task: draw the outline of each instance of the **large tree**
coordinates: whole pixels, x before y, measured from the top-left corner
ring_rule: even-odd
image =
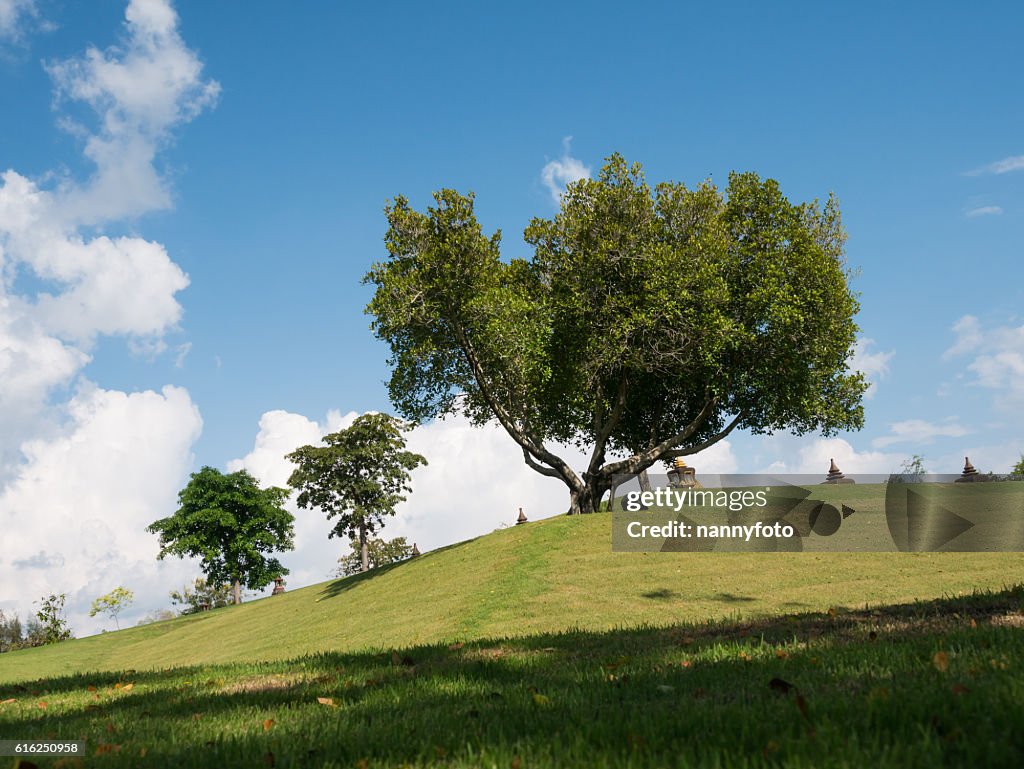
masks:
[[[146,529],[159,535],[160,550],[158,558],[162,559],[168,554],[201,558],[201,567],[210,584],[231,583],[235,605],[241,603],[241,588],[260,590],[277,577],[289,573],[277,559],[266,554],[294,549],[294,516],[282,507],[290,491],[276,487],[261,489],[255,478],[245,470],[224,474],[212,467],[205,467],[192,475],[189,482],[179,494],[179,508],[174,515],[158,520]]]
[[[347,536],[358,541],[361,554],[361,572],[369,569],[369,537],[383,528],[386,517],[394,514],[396,505],[403,501],[411,490],[409,473],[418,466],[428,464],[423,456],[406,450],[402,429],[407,425],[387,414],[369,413],[357,417],[349,428],[324,436],[324,446],[306,445],[286,456],[296,467],[288,481],[289,485],[299,491],[297,502],[301,508],[320,508],[329,519],[337,519],[328,537]]]
[[[845,238],[836,201],[791,204],[775,182],[750,173],[732,173],[724,194],[708,181],[692,189],[674,181],[648,188],[640,169],[616,154],[610,157],[597,178],[571,184],[554,219],[533,219],[524,234],[534,251],[532,259],[501,259],[500,231],[486,238],[474,212],[474,198],[447,189],[435,194],[436,205],[418,213],[401,195],[386,207],[388,260],[374,265],[366,277],[377,289],[367,308],[376,335],[391,346],[389,395],[402,416],[419,422],[462,410],[477,425],[496,419],[521,448],[526,463],[540,474],[561,479],[570,489],[570,512],[593,512],[615,477],[639,472],[658,462],[704,450],[739,427],[757,434],[782,430],[829,433],[862,426],[864,378],[847,368],[857,329],[853,319],[859,305],[848,286],[843,251]],[[572,443],[590,452],[587,466],[578,472],[551,448],[555,443]]]

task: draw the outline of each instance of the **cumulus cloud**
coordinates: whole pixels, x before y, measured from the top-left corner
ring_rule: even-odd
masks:
[[[940,437],[959,437],[969,434],[969,430],[961,425],[957,419],[952,418],[940,423],[935,423],[920,419],[914,419],[901,421],[890,424],[890,434],[873,440],[872,445],[877,448],[881,448],[898,443],[905,443],[924,444],[929,443]]]
[[[985,175],[989,174],[1000,175],[1020,170],[1024,170],[1024,155],[1007,157],[967,172],[966,175],[973,176]]]
[[[578,159],[571,156],[571,147],[572,137],[568,136],[563,139],[563,151],[561,157],[547,162],[541,172],[541,181],[548,190],[554,203],[558,205],[567,186],[572,183],[584,179],[590,178],[590,168]]]
[[[174,387],[129,394],[86,385],[64,406],[70,423],[58,437],[26,441],[22,448],[25,458],[14,479],[0,491],[0,519],[4,524],[0,539],[0,609],[16,611],[24,617],[32,610],[31,601],[51,592],[67,592],[70,622],[78,635],[100,630],[100,625],[86,615],[90,601],[121,584],[134,590],[139,611],[167,605],[167,592],[198,571],[195,565],[176,561],[156,562],[156,540],[144,527],[174,511],[174,501],[192,462],[191,447],[201,431],[202,421],[186,390]]]
[[[873,397],[877,389],[878,381],[886,376],[889,370],[889,362],[895,355],[894,351],[884,352],[880,350],[873,350],[876,341],[869,338],[859,338],[854,346],[853,356],[850,362],[850,370],[861,372],[868,381],[869,385],[865,395],[866,399]]]
[[[820,437],[811,439],[785,436],[773,441],[785,450],[786,459],[777,460],[758,471],[783,474],[806,474],[824,477],[828,470],[830,460],[834,459],[845,475],[890,473],[898,469],[905,456],[901,454],[876,451],[859,451],[845,439],[837,437],[827,438]]]
[[[202,426],[198,411],[185,390],[171,387],[134,394],[105,389],[81,377],[100,336],[123,336],[133,352],[150,358],[166,350],[165,336],[182,318],[177,296],[189,280],[162,245],[142,238],[97,234],[95,227],[170,205],[169,191],[154,162],[170,140],[172,130],[215,102],[219,85],[202,77],[200,61],[177,34],[177,16],[167,0],[132,0],[127,7],[122,42],[104,50],[89,48],[83,56],[47,64],[58,97],[57,108],[72,100],[92,109],[93,123],[73,126],[95,171],[83,183],[65,177],[55,184],[32,180],[10,168],[0,176],[0,523],[0,608],[29,613],[32,599],[51,592],[68,593],[71,622],[79,634],[100,629],[86,613],[92,599],[120,584],[136,591],[139,613],[166,605],[167,592],[198,572],[193,563],[156,563],[157,539],[143,530],[149,523],[172,512],[192,459],[191,448]],[[0,0],[0,24],[3,18],[11,0]]]
[[[967,315],[959,319],[952,329],[956,337],[952,346],[946,350],[943,356],[946,360],[964,357],[971,359],[966,369],[974,375],[973,384],[994,391],[996,406],[1017,412],[1024,403],[1024,326],[996,325],[985,328],[975,316]]]

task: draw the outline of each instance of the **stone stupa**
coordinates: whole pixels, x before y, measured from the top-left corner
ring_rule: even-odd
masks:
[[[829,471],[823,484],[852,484],[856,482],[852,479],[846,478],[837,465],[833,457],[830,461],[830,466]]]
[[[965,457],[965,464],[961,476],[954,481],[956,483],[977,482],[985,480],[985,477],[980,475],[971,463],[969,457]]]

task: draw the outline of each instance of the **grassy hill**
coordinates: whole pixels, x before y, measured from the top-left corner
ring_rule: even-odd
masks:
[[[514,527],[423,555],[411,561],[357,577],[323,583],[233,607],[46,647],[0,655],[0,683],[89,671],[140,670],[189,665],[290,659],[308,654],[408,647],[422,644],[531,635],[570,629],[601,631],[645,625],[662,626],[694,622],[897,603],[1002,587],[1022,580],[1019,554],[893,553],[611,553],[608,514],[577,517],[559,517]],[[870,511],[850,518],[863,525]]]
[[[1024,766],[1024,634],[1024,588],[997,589],[1020,578],[1019,554],[610,553],[610,515],[552,519],[493,533],[368,575],[313,586],[236,607],[0,656],[0,739],[84,741],[81,757],[31,758],[34,767],[155,767],[317,769],[612,767],[805,767]]]

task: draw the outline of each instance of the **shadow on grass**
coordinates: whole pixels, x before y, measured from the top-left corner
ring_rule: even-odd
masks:
[[[819,766],[1018,766],[1024,763],[1021,698],[1024,635],[1011,619],[1021,617],[1024,588],[993,593],[853,611],[789,615],[758,620],[553,634],[351,654],[329,653],[280,662],[72,676],[0,688],[0,701],[16,697],[20,709],[3,706],[4,735],[17,728],[18,739],[85,737],[102,766],[297,766],[502,766]]]
[[[726,603],[744,603],[755,602],[759,599],[751,596],[744,596],[726,592],[720,592],[714,596],[714,600]]]
[[[679,598],[680,595],[677,591],[666,588],[662,588],[640,594],[642,597],[653,600],[673,600]]]

